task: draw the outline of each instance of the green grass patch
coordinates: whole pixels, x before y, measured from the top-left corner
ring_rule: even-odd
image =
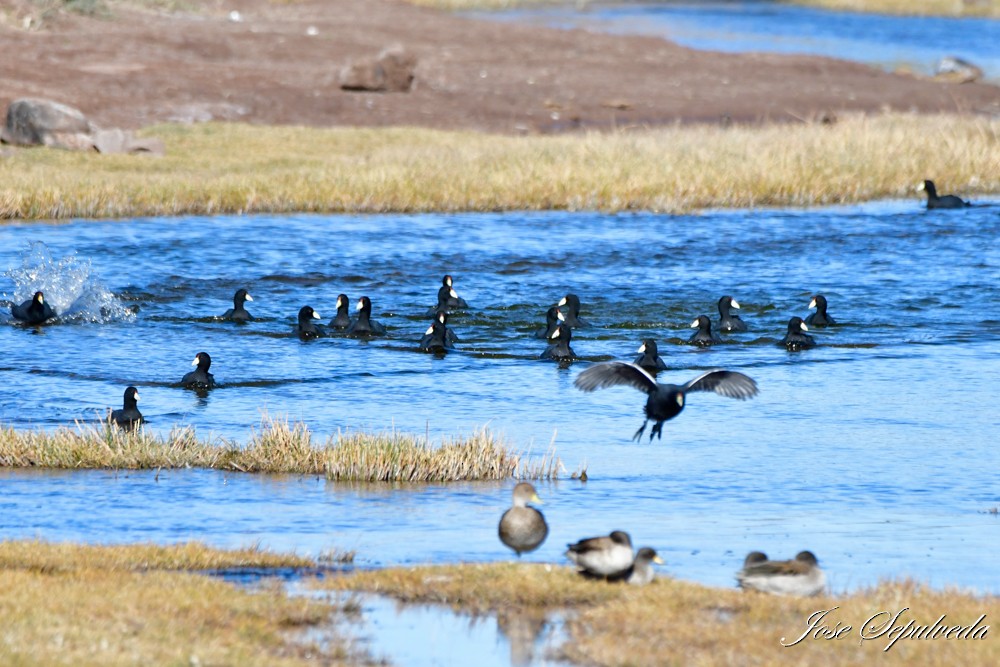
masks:
[[[0,219],[45,219],[271,212],[373,213],[386,212],[535,210],[640,210],[679,212],[718,207],[802,206],[849,203],[888,197],[920,197],[914,187],[925,178],[934,179],[941,191],[969,195],[1000,192],[1000,120],[976,116],[886,114],[877,117],[849,116],[832,125],[811,124],[721,127],[693,126],[552,136],[515,136],[405,128],[388,129],[265,127],[238,124],[158,125],[145,131],[166,141],[165,157],[104,155],[37,148],[16,150],[0,161]]]

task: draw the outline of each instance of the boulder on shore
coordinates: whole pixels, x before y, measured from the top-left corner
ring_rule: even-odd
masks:
[[[0,133],[0,141],[13,145],[30,146],[39,145],[70,150],[94,150],[105,154],[145,152],[163,154],[164,146],[161,140],[154,138],[135,138],[131,132],[115,128],[103,129],[90,122],[79,109],[48,100],[24,98],[13,101],[8,108],[5,123]]]
[[[343,90],[381,92],[408,92],[412,86],[415,77],[416,57],[397,46],[384,49],[376,58],[356,59],[343,67],[339,75],[340,86]]]

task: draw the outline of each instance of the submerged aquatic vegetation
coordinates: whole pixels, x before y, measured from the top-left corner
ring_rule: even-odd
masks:
[[[535,210],[541,209],[687,211],[708,207],[796,206],[855,202],[888,197],[918,197],[914,187],[925,178],[947,178],[946,187],[965,196],[1000,191],[1000,120],[968,115],[925,116],[894,113],[871,117],[849,114],[831,125],[815,123],[727,127],[696,125],[545,136],[510,136],[413,128],[343,128],[263,127],[237,124],[159,125],[145,131],[166,141],[168,155],[155,159],[37,149],[17,150],[0,162],[0,219],[28,219],[265,212],[382,212]]]
[[[256,473],[289,473],[325,475],[330,480],[413,482],[500,480],[512,478],[547,479],[556,477],[562,463],[551,452],[536,460],[514,452],[487,430],[480,430],[465,438],[447,439],[436,445],[416,436],[394,432],[376,434],[352,432],[332,436],[322,445],[313,445],[311,431],[302,423],[293,424],[266,418],[245,447],[227,441],[210,442],[199,439],[193,429],[176,429],[163,439],[144,430],[127,431],[105,423],[99,426],[78,424],[75,429],[20,431],[0,425],[0,466],[87,469],[144,469],[193,467]]]
[[[368,664],[373,662],[333,630],[333,620],[345,612],[337,606],[302,597],[291,597],[278,585],[249,590],[212,577],[173,570],[195,568],[301,565],[307,560],[250,549],[227,552],[196,544],[176,545],[89,546],[28,541],[0,541],[0,618],[4,618],[0,649],[0,665],[243,665]],[[323,627],[323,642],[305,639],[303,632]]]
[[[1000,644],[983,629],[993,623],[989,615],[1000,599],[956,590],[937,591],[911,581],[887,582],[848,595],[793,598],[717,588],[661,577],[645,588],[581,578],[568,567],[530,563],[497,563],[395,568],[327,578],[314,584],[319,589],[373,591],[407,602],[445,604],[468,614],[558,612],[563,616],[566,639],[559,652],[573,664],[614,665],[696,664],[701,665],[760,665],[787,664],[850,665],[874,661],[895,665],[995,664],[1000,658]],[[944,613],[942,625],[974,628],[964,638],[915,640],[906,638],[904,627],[912,620],[911,634],[918,625],[931,626]],[[816,636],[806,632],[817,611],[832,610],[822,619],[829,627],[851,625],[852,629],[836,640],[821,632]],[[867,629],[862,640],[862,626],[871,619]]]

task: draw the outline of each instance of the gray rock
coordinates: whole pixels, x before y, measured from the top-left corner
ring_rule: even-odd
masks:
[[[8,108],[4,127],[0,133],[0,139],[7,143],[18,145],[41,145],[73,149],[90,149],[92,145],[87,145],[94,127],[78,109],[47,100],[23,98],[13,101]]]
[[[941,81],[953,83],[965,83],[977,81],[982,78],[983,72],[979,67],[965,60],[955,56],[947,56],[938,61],[935,70],[934,78]]]
[[[398,46],[385,49],[375,58],[356,59],[343,67],[339,75],[340,87],[345,90],[381,92],[408,92],[411,88],[415,77],[416,57]]]
[[[146,152],[161,155],[165,153],[165,147],[161,139],[155,138],[137,138],[130,132],[115,128],[108,130],[98,130],[92,135],[91,147],[103,154],[118,154]]]

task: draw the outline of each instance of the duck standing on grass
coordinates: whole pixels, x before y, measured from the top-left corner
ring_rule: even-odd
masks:
[[[779,561],[770,561],[763,552],[755,551],[749,553],[744,562],[743,568],[737,572],[736,577],[739,587],[773,594],[806,597],[820,594],[824,590],[826,582],[824,572],[819,568],[816,556],[811,551],[800,551],[793,560]]]
[[[565,555],[570,560],[579,568],[580,573],[586,576],[608,578],[624,576],[633,565],[634,561],[633,549],[629,533],[615,530],[609,535],[584,539],[569,545]]]
[[[498,532],[501,542],[516,552],[519,558],[524,553],[537,549],[544,541],[548,534],[548,527],[543,515],[540,511],[527,505],[530,502],[541,503],[534,486],[526,482],[521,482],[515,486],[512,493],[513,499],[513,505],[504,512],[499,523]]]

